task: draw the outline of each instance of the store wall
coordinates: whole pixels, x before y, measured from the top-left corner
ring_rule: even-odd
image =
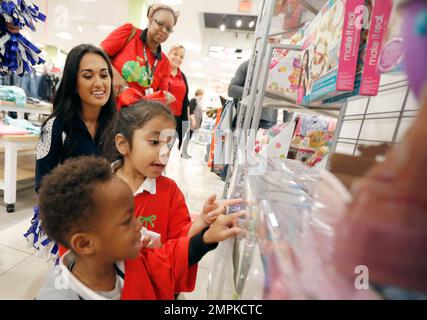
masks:
[[[76,45],[83,43],[99,44],[114,28],[121,25],[129,20],[129,0],[117,0],[113,1],[99,0],[93,2],[89,2],[73,0],[34,0],[34,3],[38,5],[43,13],[47,15],[46,23],[38,23],[38,31],[31,36],[31,40],[42,44],[55,46],[67,51]],[[67,38],[68,34],[71,37]]]

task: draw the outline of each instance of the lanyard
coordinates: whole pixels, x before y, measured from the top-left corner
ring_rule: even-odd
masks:
[[[148,57],[146,49],[146,46],[145,43],[143,47],[144,51],[143,50],[144,55],[145,65],[146,71],[149,77],[149,85],[150,87],[153,83],[155,71],[157,67],[158,61],[158,59],[156,58],[152,69],[150,73],[150,70],[148,61]]]

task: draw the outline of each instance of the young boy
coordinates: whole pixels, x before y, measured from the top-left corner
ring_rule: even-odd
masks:
[[[69,250],[62,258],[59,265],[51,273],[46,283],[38,295],[38,299],[62,299],[81,300],[96,299],[100,300],[115,299],[174,299],[175,292],[186,292],[194,290],[195,282],[188,274],[189,267],[195,264],[209,251],[215,248],[218,242],[235,236],[241,232],[236,220],[245,214],[240,213],[227,216],[221,215],[211,227],[191,238],[186,237],[168,241],[160,249],[142,249],[140,229],[141,225],[135,217],[133,208],[134,202],[132,193],[128,185],[112,173],[110,166],[106,161],[92,157],[83,157],[69,160],[52,171],[43,181],[40,191],[40,213],[43,227],[49,237]]]

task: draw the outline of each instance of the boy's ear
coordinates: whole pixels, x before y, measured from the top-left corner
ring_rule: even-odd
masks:
[[[117,149],[120,153],[122,156],[129,154],[130,150],[130,147],[128,139],[121,134],[117,134],[115,138],[115,144]]]
[[[77,254],[82,255],[89,255],[94,253],[95,249],[95,243],[94,239],[90,234],[86,233],[77,233],[72,236],[72,237],[70,241],[70,245],[72,250]]]

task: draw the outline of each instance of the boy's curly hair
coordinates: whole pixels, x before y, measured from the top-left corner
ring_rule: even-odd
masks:
[[[57,242],[67,248],[70,248],[69,238],[73,233],[88,230],[92,224],[98,212],[97,204],[94,198],[94,193],[97,187],[101,184],[109,181],[113,176],[109,163],[105,160],[98,158],[85,156],[67,160],[64,164],[58,166],[48,175],[43,179],[39,194],[40,217],[43,229],[51,239]]]

